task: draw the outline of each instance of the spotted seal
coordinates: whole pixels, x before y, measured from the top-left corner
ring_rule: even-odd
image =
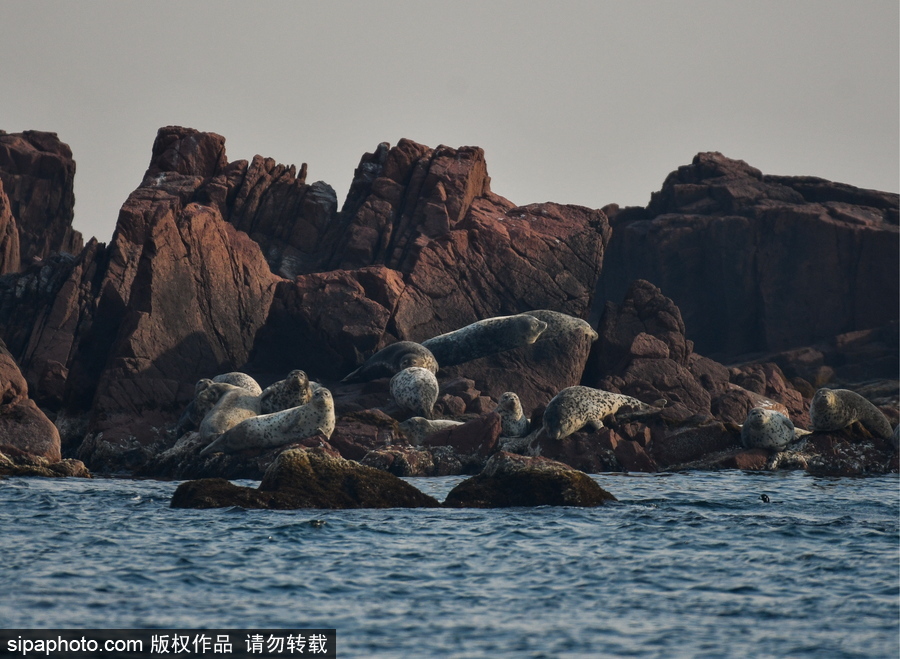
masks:
[[[206,414],[201,423],[198,431],[201,439],[209,439],[220,435],[246,419],[260,414],[259,397],[251,393],[246,389],[225,383],[212,383],[198,395],[197,400],[201,401],[200,405],[207,404],[203,401],[208,397],[214,396],[218,387],[227,387],[210,411]]]
[[[227,383],[244,388],[256,395],[261,394],[263,390],[254,378],[242,372],[231,372],[215,376],[211,381],[217,383]]]
[[[429,349],[441,367],[449,367],[534,343],[547,327],[547,323],[530,314],[519,314],[511,316],[494,317],[476,322],[459,329],[422,341],[421,345]]]
[[[416,415],[431,419],[433,407],[437,399],[439,388],[435,374],[423,367],[409,367],[394,375],[390,382],[390,393],[399,407],[411,411]]]
[[[497,405],[494,411],[498,413],[501,418],[501,436],[506,437],[521,437],[528,434],[529,421],[523,411],[519,397],[513,392],[505,392],[500,397]]]
[[[583,386],[572,386],[562,390],[548,403],[543,418],[543,427],[547,435],[552,439],[561,439],[586,426],[595,430],[603,427],[603,419],[618,412],[622,412],[630,417],[644,415],[656,412],[665,404],[664,400],[656,401],[652,406],[632,397]]]
[[[818,390],[811,401],[810,414],[813,431],[833,431],[840,430],[858,421],[873,435],[887,439],[891,437],[892,431],[890,423],[882,412],[869,401],[860,395],[852,391],[844,389],[831,389],[823,388]]]
[[[591,342],[595,341],[599,336],[587,321],[564,313],[547,310],[531,310],[523,313],[532,316],[546,323],[547,327],[541,334],[537,340],[541,341],[577,334],[582,334],[589,338]]]
[[[260,414],[269,414],[306,404],[311,399],[312,389],[307,375],[303,370],[295,369],[290,372],[286,378],[272,384],[260,393]]]
[[[795,438],[796,434],[794,425],[788,417],[781,413],[771,409],[757,407],[750,410],[741,428],[741,441],[743,446],[748,449],[760,448],[775,451],[783,451]]]
[[[384,377],[391,377],[403,369],[416,366],[425,368],[436,374],[438,370],[438,363],[431,351],[420,344],[410,341],[399,341],[380,350],[367,359],[361,366],[342,379],[342,383],[362,382]]]
[[[279,446],[321,433],[328,437],[333,433],[335,425],[334,405],[331,393],[328,389],[320,388],[315,393],[309,403],[272,413],[249,418],[234,426],[203,449],[199,455],[204,456],[217,452],[230,453],[250,448],[270,448]]]
[[[463,422],[444,419],[430,420],[420,416],[416,416],[408,419],[399,424],[404,433],[413,445],[419,446],[424,442],[425,438],[434,433],[444,429],[458,426],[463,424]]]

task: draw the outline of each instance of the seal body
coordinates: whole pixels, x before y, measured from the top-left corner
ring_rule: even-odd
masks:
[[[543,427],[547,435],[552,439],[562,439],[586,426],[595,431],[603,426],[603,418],[620,411],[631,417],[648,414],[659,411],[659,404],[665,401],[657,401],[656,406],[648,405],[637,399],[632,397],[583,386],[573,386],[562,390],[549,402],[543,416]]]
[[[424,367],[410,367],[399,372],[390,380],[390,393],[399,407],[412,412],[416,415],[431,419],[433,407],[438,397],[439,386],[434,373]]]
[[[425,438],[434,433],[447,428],[458,426],[463,424],[463,422],[444,419],[430,420],[420,416],[416,416],[408,419],[399,424],[404,433],[413,445],[419,446],[424,442]]]
[[[795,427],[791,420],[782,413],[770,409],[760,408],[752,408],[749,413],[741,428],[741,441],[743,446],[749,449],[760,448],[775,451],[783,451],[795,438]]]
[[[547,327],[547,323],[531,315],[525,314],[497,317],[479,321],[457,330],[434,337],[422,342],[423,346],[430,350],[441,367],[448,367],[534,343]]]
[[[320,388],[315,393],[309,403],[273,413],[260,415],[249,418],[234,426],[203,449],[200,453],[201,457],[216,452],[230,453],[251,448],[272,448],[303,439],[321,433],[328,437],[333,433],[335,425],[334,405],[331,393],[328,389]]]
[[[547,310],[534,310],[523,313],[532,316],[546,323],[547,327],[541,334],[538,340],[544,340],[556,338],[561,336],[582,334],[589,338],[591,342],[595,341],[599,336],[587,321],[564,313]]]
[[[303,405],[310,401],[312,395],[312,391],[308,377],[304,371],[297,369],[290,372],[286,378],[271,385],[260,393],[260,414],[268,414]]]
[[[385,377],[391,377],[403,369],[415,366],[425,368],[436,374],[438,370],[438,363],[431,351],[420,344],[410,341],[401,341],[390,345],[377,352],[370,357],[358,368],[346,376],[341,382],[363,382]]]
[[[215,392],[215,387],[229,387],[215,405],[203,419],[200,425],[199,434],[202,439],[217,437],[243,421],[260,413],[259,397],[252,394],[246,389],[225,383],[213,383],[199,394],[198,401]]]
[[[890,423],[882,412],[869,401],[860,395],[852,391],[844,389],[830,389],[824,388],[817,391],[811,402],[810,415],[813,430],[820,431],[831,431],[840,430],[858,421],[873,435],[886,439],[890,438],[892,434]]]
[[[513,392],[505,392],[500,397],[495,411],[501,416],[501,436],[506,437],[521,437],[527,434],[529,423],[528,419],[525,415],[519,397]]]
[[[242,372],[230,372],[218,375],[212,379],[213,382],[220,383],[226,383],[245,388],[256,396],[262,393],[262,389],[254,378]]]

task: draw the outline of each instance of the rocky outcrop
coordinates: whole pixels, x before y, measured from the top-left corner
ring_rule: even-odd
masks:
[[[6,476],[19,477],[67,477],[92,478],[91,474],[81,461],[73,459],[53,460],[21,451],[9,446],[0,446],[3,450],[0,454],[0,477]]]
[[[79,253],[82,248],[82,235],[72,228],[74,209],[74,183],[75,165],[70,147],[60,141],[55,133],[28,131],[21,133],[8,133],[0,130],[0,180],[10,206],[19,245],[18,259],[24,266],[35,260],[42,260],[54,252]],[[2,211],[3,203],[0,199],[0,252],[4,252]],[[0,273],[17,271],[12,262],[0,263]]]
[[[48,464],[61,461],[61,445],[59,433],[54,425],[28,396],[27,384],[12,356],[0,340],[0,451],[15,455],[23,454],[45,460]]]
[[[439,507],[439,502],[393,475],[336,456],[323,449],[293,449],[282,452],[268,469],[258,488],[238,487],[223,479],[206,479],[181,483],[173,494],[171,508],[211,508],[235,506],[246,508],[290,509],[307,508],[330,509],[365,508],[404,508]]]
[[[634,279],[646,279],[664,290],[681,310],[690,336],[700,353],[725,361],[749,353],[778,351],[816,344],[839,334],[882,327],[900,317],[898,195],[861,189],[809,177],[766,176],[742,161],[729,159],[718,153],[700,153],[691,164],[672,172],[646,208],[606,208],[614,228],[599,289],[599,299],[619,300]]]
[[[494,455],[487,463],[481,473],[457,485],[447,496],[443,506],[455,508],[489,508],[530,507],[544,505],[590,507],[595,507],[616,499],[586,474],[564,464],[540,457],[527,457],[503,452]]]
[[[10,202],[4,191],[2,180],[0,178],[0,275],[17,272],[20,268],[20,244],[18,227],[12,212]]]

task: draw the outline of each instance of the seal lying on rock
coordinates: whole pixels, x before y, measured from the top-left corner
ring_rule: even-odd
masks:
[[[444,419],[430,420],[420,416],[416,416],[408,419],[399,424],[401,429],[413,445],[419,446],[424,442],[425,438],[434,433],[447,428],[463,425],[463,422]]]
[[[548,326],[541,334],[538,340],[546,340],[569,334],[581,333],[590,338],[593,343],[599,336],[587,321],[581,319],[564,313],[547,310],[534,310],[523,313],[532,316],[548,324]]]
[[[501,436],[506,437],[520,437],[526,435],[528,431],[529,422],[523,411],[519,397],[513,392],[505,392],[500,397],[495,411],[500,415],[502,427]]]
[[[242,372],[231,372],[218,375],[212,379],[212,382],[219,383],[226,383],[245,388],[255,395],[261,394],[263,390],[254,378]]]
[[[844,389],[830,389],[824,388],[817,391],[811,402],[810,415],[813,431],[834,431],[843,429],[857,421],[861,423],[872,435],[887,439],[891,437],[892,433],[890,423],[882,412],[869,401],[860,395],[852,391]]]
[[[377,352],[370,357],[358,368],[342,379],[342,383],[362,382],[384,377],[390,377],[404,369],[412,367],[420,367],[425,368],[436,374],[438,370],[438,363],[431,351],[420,344],[410,341],[401,341],[390,345]]]
[[[251,393],[246,389],[225,383],[213,383],[197,395],[201,405],[206,405],[206,399],[215,396],[220,388],[227,388],[200,424],[199,433],[201,439],[210,439],[222,434],[246,419],[256,416],[260,413],[259,397]]]
[[[498,317],[478,321],[460,329],[431,338],[420,344],[430,350],[441,367],[449,367],[534,343],[547,327],[547,323],[529,314]]]
[[[328,437],[333,433],[335,425],[334,405],[331,393],[328,389],[320,388],[315,393],[308,404],[299,406],[273,413],[253,417],[245,420],[233,427],[203,449],[199,455],[204,456],[217,452],[230,453],[251,448],[270,448],[279,446],[321,433]]]
[[[586,426],[593,430],[603,428],[603,419],[620,411],[631,417],[658,412],[665,403],[664,399],[657,402],[652,406],[632,397],[583,386],[573,386],[562,390],[549,402],[543,416],[543,428],[551,439],[562,439]]]
[[[390,392],[398,406],[430,420],[433,408],[438,396],[439,387],[436,377],[430,370],[420,367],[410,367],[399,372],[390,380]]]
[[[770,409],[760,408],[752,408],[749,413],[741,428],[741,441],[743,446],[748,449],[760,448],[775,451],[783,451],[795,438],[795,427],[791,420],[782,413]]]
[[[312,395],[312,389],[307,375],[303,370],[295,369],[289,373],[285,379],[274,383],[260,393],[260,414],[268,414],[292,408],[308,403]]]

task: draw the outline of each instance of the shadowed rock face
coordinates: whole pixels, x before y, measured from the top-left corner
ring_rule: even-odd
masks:
[[[280,454],[268,469],[258,489],[236,486],[222,479],[206,479],[182,483],[175,491],[171,504],[172,508],[208,508],[236,506],[247,508],[290,509],[303,508],[336,509],[355,508],[401,508],[439,507],[439,502],[393,475],[340,458],[320,449],[291,449]]]
[[[619,300],[634,279],[646,279],[665,291],[681,310],[689,335],[699,352],[722,360],[749,353],[775,351],[809,345],[852,330],[878,328],[897,318],[900,305],[898,195],[862,189],[809,177],[767,176],[742,161],[729,159],[718,153],[702,153],[670,175],[646,208],[608,209],[614,231],[598,292],[600,299]]]
[[[482,473],[459,484],[449,493],[443,505],[456,508],[491,508],[524,507],[543,505],[595,507],[616,499],[585,474],[566,465],[540,457],[527,457],[501,452],[494,455],[487,463]]]

